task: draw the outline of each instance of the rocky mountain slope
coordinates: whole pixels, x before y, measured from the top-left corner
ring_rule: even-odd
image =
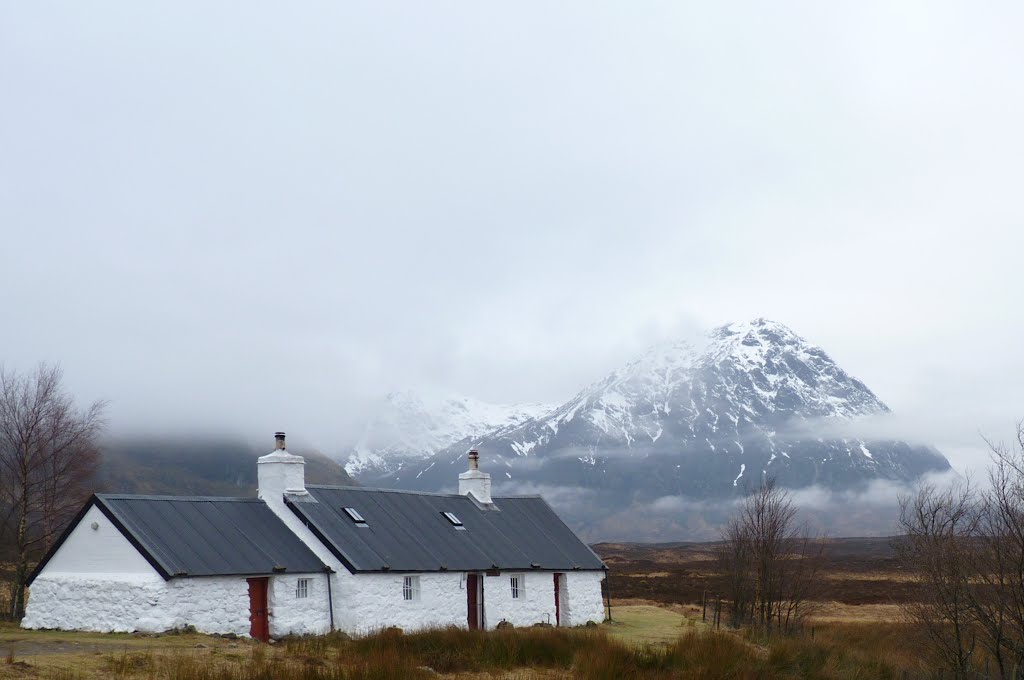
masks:
[[[731,498],[769,478],[790,488],[815,486],[838,492],[857,491],[876,481],[910,482],[926,473],[948,470],[948,461],[934,449],[905,442],[830,436],[831,424],[887,413],[889,409],[868,387],[838,366],[825,352],[778,322],[760,319],[732,324],[713,330],[701,348],[680,342],[655,347],[548,413],[458,442],[423,461],[406,461],[376,484],[426,490],[451,489],[465,464],[465,453],[471,445],[481,449],[481,466],[493,475],[496,493],[539,490],[580,522],[605,526],[629,519],[629,510],[676,507],[683,501],[704,503]]]
[[[368,478],[378,477],[406,465],[414,464],[463,439],[478,437],[495,430],[517,426],[532,418],[539,417],[553,409],[553,405],[526,403],[505,405],[493,404],[456,394],[424,394],[407,391],[389,394],[368,424],[359,440],[344,458],[344,466],[350,474]]]

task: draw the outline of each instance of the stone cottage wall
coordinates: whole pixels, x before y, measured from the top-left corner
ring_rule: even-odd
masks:
[[[271,578],[269,587],[270,629],[271,636],[324,634],[330,631],[330,615],[328,603],[327,574],[320,573],[305,575],[279,575]],[[306,598],[297,598],[298,581],[302,578],[309,579]],[[338,594],[332,593],[335,598]]]
[[[172,618],[173,624],[167,628],[176,628],[188,625],[194,626],[199,632],[224,634],[231,633],[241,636],[248,636],[250,629],[248,584],[245,577],[215,577],[176,578],[170,581],[162,605]]]
[[[97,577],[79,577],[59,574],[54,576],[40,575],[32,584],[22,627],[38,629],[88,630],[102,632],[161,631],[173,627],[173,617],[161,604],[167,588],[166,582],[154,573],[152,577],[120,580]]]
[[[526,572],[502,571],[500,576],[484,576],[486,623],[488,628],[493,628],[503,619],[518,627],[527,626],[537,623],[549,623],[554,625],[556,621],[554,599],[553,576],[551,572]],[[517,575],[520,579],[519,597],[513,599],[510,580]]]
[[[335,607],[339,614],[337,621],[338,628],[350,633],[363,634],[395,625],[407,631],[454,625],[465,627],[467,623],[467,601],[463,574],[456,572],[418,574],[420,590],[418,600],[406,601],[403,596],[403,585],[405,574],[374,573],[353,575],[343,567],[336,575]]]
[[[601,591],[601,584],[605,575],[603,571],[571,571],[566,573],[568,613],[568,621],[566,621],[563,612],[563,624],[572,626],[583,625],[590,621],[601,623],[605,617],[605,609]]]

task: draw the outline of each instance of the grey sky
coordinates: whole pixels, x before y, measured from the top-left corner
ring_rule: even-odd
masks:
[[[1021,197],[1024,5],[1016,2],[909,3],[539,3],[220,3],[7,2],[0,9],[0,185],[2,361],[19,368],[43,359],[62,361],[69,385],[81,398],[109,397],[114,430],[220,428],[250,434],[286,428],[330,450],[372,397],[395,388],[437,385],[492,400],[560,400],[656,339],[756,316],[775,318],[822,346],[959,464],[971,463],[979,429],[1003,436],[1024,413]]]

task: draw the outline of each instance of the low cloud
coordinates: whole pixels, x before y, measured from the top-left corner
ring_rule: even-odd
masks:
[[[835,491],[819,486],[787,490],[798,509],[798,520],[806,523],[812,531],[828,536],[886,536],[898,533],[899,498],[912,493],[922,484],[947,485],[962,477],[951,471],[924,476],[917,484],[906,484],[885,480],[874,480],[859,490]],[[598,522],[587,524],[587,531],[593,540],[646,541],[703,541],[718,540],[720,529],[742,502],[742,497],[723,499],[699,499],[682,496],[664,496],[647,502],[636,502]],[[629,523],[627,518],[644,518],[643,523]]]

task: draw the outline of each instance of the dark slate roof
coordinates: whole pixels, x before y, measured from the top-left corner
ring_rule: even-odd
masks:
[[[32,574],[33,580],[92,505],[96,505],[165,579],[181,576],[268,575],[281,572],[308,573],[323,571],[326,565],[259,499],[247,498],[147,496],[98,494],[93,496]]]
[[[486,509],[468,496],[347,487],[308,486],[308,500],[290,496],[287,503],[344,565],[354,572],[398,571],[407,572],[541,569],[558,571],[604,569],[604,564],[562,521],[540,496],[494,498],[494,509]],[[343,510],[347,507],[354,508],[366,521],[366,527],[359,527]],[[458,531],[441,513],[453,512],[466,528]]]

